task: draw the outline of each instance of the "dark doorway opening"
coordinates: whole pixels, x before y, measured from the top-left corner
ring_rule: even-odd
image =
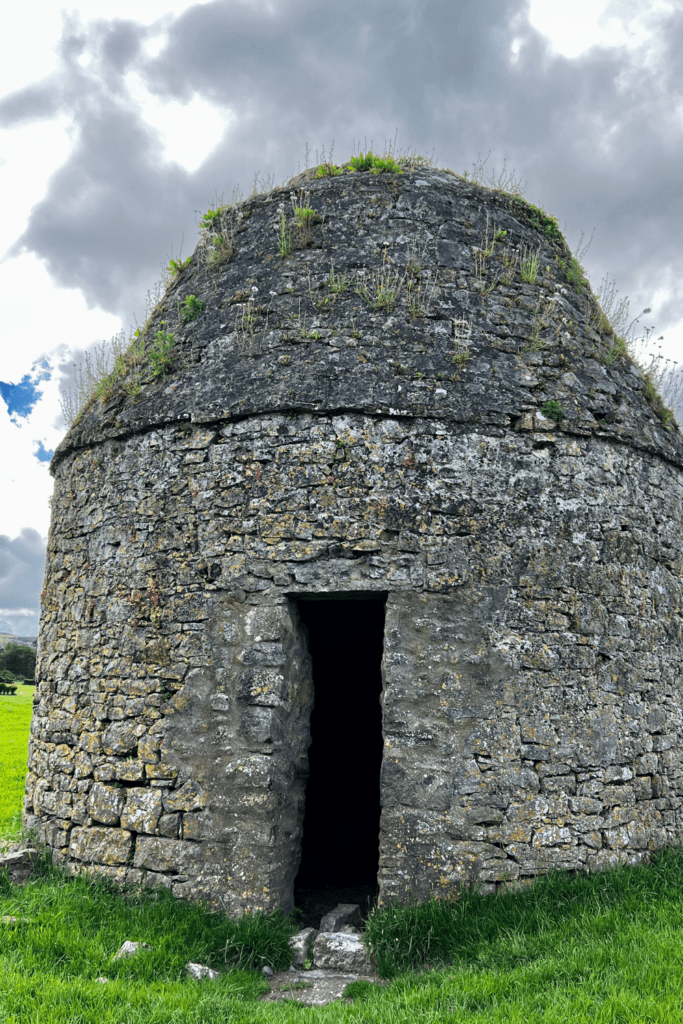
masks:
[[[304,924],[319,927],[320,917],[339,902],[360,903],[363,913],[376,901],[379,848],[380,776],[382,753],[381,679],[385,594],[374,597],[352,595],[320,599],[297,599],[300,619],[307,633],[314,683],[314,704],[311,716],[310,772],[306,790],[301,863],[294,887],[295,905],[304,912]]]

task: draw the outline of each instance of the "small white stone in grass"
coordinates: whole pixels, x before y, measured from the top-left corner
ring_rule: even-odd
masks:
[[[207,966],[197,963],[189,962],[187,965],[187,969],[191,976],[197,980],[201,980],[205,978],[211,980],[215,980],[220,977],[220,973]]]
[[[274,972],[269,966],[264,966],[262,969],[262,973],[267,976],[271,976],[275,973]]]
[[[153,947],[144,942],[133,942],[129,940],[126,940],[115,955],[114,959],[118,959],[123,957],[136,955],[139,951],[144,949],[153,950]]]
[[[108,983],[109,981],[110,980],[104,977],[100,976],[96,979],[97,984],[98,983]]]

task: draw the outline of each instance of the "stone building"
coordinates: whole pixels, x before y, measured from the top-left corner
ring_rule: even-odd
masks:
[[[397,173],[351,172],[317,178],[310,173],[204,217],[198,249],[176,275],[133,349],[70,431],[52,459],[55,487],[43,602],[25,817],[71,871],[88,870],[133,883],[147,876],[188,898],[205,898],[228,908],[292,906],[295,885],[380,881],[380,900],[453,894],[475,880],[490,888],[555,868],[581,870],[634,861],[681,836],[681,604],[682,438],[645,377],[621,350],[553,219],[519,198],[419,164]]]

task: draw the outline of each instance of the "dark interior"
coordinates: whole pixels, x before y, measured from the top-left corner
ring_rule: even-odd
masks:
[[[310,772],[306,790],[301,866],[295,882],[295,905],[303,911],[304,923],[319,927],[319,917],[340,902],[359,903],[364,914],[374,903],[377,895],[378,852],[380,805],[379,781],[382,755],[381,711],[380,702],[385,599],[357,598],[353,597],[318,600],[298,599],[297,604],[311,654],[314,686],[314,703],[311,719],[312,742],[308,752]]]

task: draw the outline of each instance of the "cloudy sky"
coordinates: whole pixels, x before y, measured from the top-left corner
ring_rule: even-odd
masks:
[[[4,15],[0,51],[0,331],[0,631],[35,634],[52,484],[47,469],[51,453],[65,431],[58,394],[87,348],[144,319],[145,297],[171,255],[190,254],[197,237],[196,214],[238,185],[248,194],[256,175],[282,182],[325,149],[341,161],[371,141],[378,150],[397,133],[397,150],[421,152],[459,173],[489,154],[486,170],[515,169],[529,199],[557,216],[572,248],[594,235],[582,262],[596,291],[606,275],[631,302],[632,316],[651,306],[644,321],[672,360],[683,354],[683,220],[683,7],[669,0],[414,0],[207,0],[93,0],[63,9],[47,0],[25,0]]]

